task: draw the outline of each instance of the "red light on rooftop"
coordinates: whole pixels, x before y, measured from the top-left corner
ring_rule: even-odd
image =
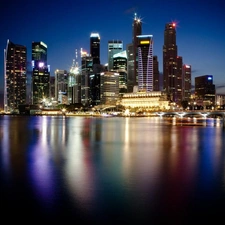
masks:
[[[171,25],[174,27],[177,25],[174,23]]]

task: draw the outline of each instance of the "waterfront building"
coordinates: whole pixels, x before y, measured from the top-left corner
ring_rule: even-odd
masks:
[[[104,105],[115,105],[119,98],[119,73],[113,72],[107,71],[109,72],[102,72],[100,77],[101,87],[101,104]]]
[[[157,56],[153,56],[153,91],[160,91],[160,86],[159,88],[160,83],[159,76],[159,67],[158,58]]]
[[[203,104],[203,106],[214,105],[215,105],[215,94],[216,96],[215,86],[213,83],[213,76],[211,75],[205,75],[201,76],[195,77],[195,97],[198,101],[201,100]]]
[[[122,51],[122,52],[115,54],[114,53],[113,60],[113,71],[119,73],[119,94],[122,95],[125,93],[127,93],[127,55],[126,51]]]
[[[216,105],[219,109],[222,105],[222,109],[225,109],[225,94],[216,94]]]
[[[164,34],[163,56],[163,89],[167,94],[169,99],[175,102],[179,101],[178,100],[177,93],[177,55],[176,34],[176,24],[174,23],[167,23],[165,27]]]
[[[32,42],[32,103],[35,104],[40,104],[43,100],[44,99],[48,99],[50,96],[50,67],[47,63],[47,46],[44,42],[40,41],[42,42]]]
[[[183,95],[182,93],[183,97],[183,101],[187,101],[189,102],[191,98],[191,65],[184,64],[183,67],[182,71],[183,77]]]
[[[100,64],[100,35],[97,33],[91,33],[90,38],[90,56],[92,57],[93,61],[93,65],[96,64]]]
[[[118,53],[123,51],[123,42],[119,40],[112,40],[108,41],[108,71],[112,71],[113,69],[113,56]]]
[[[56,101],[60,104],[62,104],[62,99],[66,102],[65,100],[68,95],[68,74],[66,70],[61,70],[57,69],[55,72],[55,97]]]
[[[165,95],[160,91],[154,91],[150,92],[146,92],[128,93],[124,94],[123,96],[118,103],[126,108],[136,108],[154,110],[169,110],[170,108],[169,102],[167,99],[166,95]]]
[[[4,48],[4,111],[7,112],[18,112],[18,106],[26,103],[26,82],[27,66],[26,68],[27,62],[27,49],[25,46],[21,45],[15,44],[9,40],[7,40],[7,45],[5,50]]]
[[[138,57],[138,91],[143,91],[148,92],[153,91],[153,35],[138,35],[137,37]]]

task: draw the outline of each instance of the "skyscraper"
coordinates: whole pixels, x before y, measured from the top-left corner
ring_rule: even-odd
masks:
[[[113,69],[113,55],[115,55],[115,54],[120,52],[123,51],[123,42],[119,40],[112,40],[108,41],[108,71],[112,71]]]
[[[115,105],[119,97],[119,73],[113,72],[102,72],[101,75],[100,79],[101,85],[101,104],[111,105]]]
[[[90,100],[90,93],[89,78],[90,74],[93,74],[93,58],[86,53],[88,52],[85,52],[81,51],[81,103],[85,106],[89,106]]]
[[[62,97],[63,95],[68,97],[68,78],[69,76],[66,70],[58,70],[58,68],[55,72],[55,99],[57,102],[62,104]],[[66,98],[65,96],[64,100]]]
[[[181,102],[183,99],[183,70],[182,72],[183,64],[183,58],[181,56],[177,56],[177,73],[176,71],[177,77],[176,92],[177,93],[176,96],[177,94],[176,101],[177,103],[181,103]]]
[[[98,33],[91,33],[90,38],[90,55],[93,59],[93,65],[96,64],[100,64],[100,37]]]
[[[21,45],[15,44],[8,40],[7,41],[7,45],[5,50],[4,51],[4,64],[5,68],[4,75],[4,111],[7,112],[14,112],[18,111],[18,106],[26,103],[26,75],[27,67],[26,69],[27,59],[27,51],[26,47]]]
[[[148,92],[153,91],[153,36],[151,35],[138,35],[137,37],[138,57],[138,90]]]
[[[191,66],[189,65],[183,65],[183,72],[182,70],[183,76],[183,101],[190,101],[191,95]]]
[[[164,34],[163,56],[163,89],[167,94],[172,101],[176,102],[177,100],[177,55],[176,34],[176,24],[174,23],[167,23],[165,27]]]
[[[153,56],[153,91],[158,91],[160,90],[159,86],[160,82],[159,77],[159,67],[158,58],[157,56]]]
[[[119,94],[123,95],[121,94],[127,93],[127,55],[126,51],[121,51],[123,52],[118,53],[113,56],[113,71],[119,73]]]
[[[202,101],[204,106],[209,105],[215,105],[215,94],[216,94],[215,90],[215,86],[213,83],[213,76],[211,75],[202,75],[204,76],[195,77],[195,98]]]
[[[142,34],[142,23],[140,18],[138,18],[136,12],[134,15],[134,18],[132,26],[132,43],[127,45],[128,63],[128,92],[130,92],[134,89],[132,88],[137,85],[138,81],[138,58],[137,45],[138,43],[137,36]]]
[[[50,69],[48,65],[47,64],[47,46],[45,43],[41,42],[32,42],[32,65],[33,69],[32,78],[32,95],[33,93],[32,99],[32,103],[35,104],[40,104],[43,100],[44,99],[49,98],[50,94]]]

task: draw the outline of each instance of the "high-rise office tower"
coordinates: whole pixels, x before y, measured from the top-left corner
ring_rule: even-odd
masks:
[[[100,64],[100,35],[97,33],[91,33],[90,38],[90,55],[93,59],[93,65],[96,64]]]
[[[101,83],[101,104],[111,105],[115,105],[119,97],[119,73],[113,72],[109,72],[102,72],[101,75],[100,79]]]
[[[49,98],[50,94],[50,69],[48,65],[47,64],[47,46],[45,43],[41,42],[32,42],[32,65],[33,69],[32,76],[32,103],[35,104],[40,104],[43,100]]]
[[[68,78],[68,74],[66,70],[58,70],[58,68],[55,72],[55,98],[57,102],[62,104],[62,96],[67,96],[67,97],[64,97],[64,99],[68,98]]]
[[[92,107],[100,104],[100,95],[101,97],[100,92],[101,87],[100,78],[101,80],[100,76],[100,73],[94,73],[89,75],[89,107]]]
[[[163,56],[163,89],[167,94],[171,101],[177,102],[177,55],[176,34],[176,24],[174,23],[167,23],[165,27],[164,34]]]
[[[215,90],[215,86],[213,83],[213,76],[211,75],[202,75],[204,76],[195,77],[195,97],[197,100],[201,100],[203,101],[203,105],[215,105],[215,97],[216,93]]]
[[[140,18],[138,18],[136,13],[135,13],[132,27],[133,29],[132,43],[133,43],[134,60],[134,85],[137,85],[138,75],[138,53],[137,48],[139,43],[138,40],[137,36],[142,35],[142,23]]]
[[[27,50],[25,46],[20,45],[12,43],[10,40],[7,40],[7,45],[5,50],[4,48],[4,104],[4,111],[7,112],[17,112],[18,110],[19,105],[25,104],[26,102],[26,75],[27,67],[26,69],[27,61]]]
[[[160,82],[159,77],[159,67],[158,58],[157,56],[153,56],[153,91],[158,91],[160,90],[159,85]]]
[[[183,76],[183,99],[181,100],[186,101],[190,101],[191,95],[191,66],[189,65],[183,65],[183,72],[182,70]]]
[[[177,103],[181,103],[181,102],[183,99],[183,73],[182,69],[183,65],[183,60],[181,56],[177,56],[177,78],[176,91],[177,95],[176,100]]]
[[[127,45],[128,63],[128,92],[132,92],[133,91],[133,87],[137,85],[138,81],[138,58],[137,45],[138,43],[137,36],[142,34],[142,23],[140,18],[138,18],[136,12],[134,15],[134,18],[132,26],[132,43]]]
[[[93,75],[93,58],[86,53],[88,52],[85,52],[81,51],[81,103],[85,106],[89,106],[90,100],[90,94],[89,77],[92,73]]]
[[[68,80],[68,103],[71,104],[77,103],[81,103],[81,73],[80,68],[78,64],[77,58],[76,56],[76,60],[74,59],[69,73]],[[77,52],[76,53],[77,55]]]
[[[123,42],[119,40],[111,40],[109,41],[108,42],[108,71],[112,71],[113,69],[113,55],[114,55],[122,51],[123,51]]]
[[[131,43],[132,44],[127,44],[126,48],[127,54],[127,89],[128,93],[129,93],[133,92],[134,82],[133,83],[134,78],[133,80],[134,74],[134,63],[133,48],[133,44]]]
[[[153,91],[153,36],[151,35],[139,35],[137,36],[138,56],[138,90],[148,92]]]
[[[119,73],[119,91],[120,95],[124,95],[122,94],[127,93],[127,55],[126,51],[121,51],[123,52],[118,53],[113,56],[113,71]]]

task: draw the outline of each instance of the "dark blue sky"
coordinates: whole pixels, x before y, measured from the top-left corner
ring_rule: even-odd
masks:
[[[154,39],[154,45],[153,49],[154,55],[158,56],[160,73],[162,71],[162,51],[165,23],[174,21],[177,22],[177,35],[178,55],[183,56],[183,63],[192,65],[192,84],[194,84],[194,77],[209,74],[213,75],[217,89],[217,93],[225,93],[225,0],[172,0],[168,1],[160,0],[101,0],[97,1],[85,0],[19,0],[1,0],[0,5],[0,48],[2,53],[0,55],[0,91],[3,87],[4,61],[4,49],[9,38],[13,43],[27,46],[28,54],[28,61],[31,61],[31,45],[32,41],[42,41],[48,45],[48,63],[51,67],[51,77],[56,69],[62,69],[69,70],[75,55],[75,48],[79,52],[81,48],[89,52],[89,39],[91,32],[99,32],[101,39],[101,64],[107,63],[107,46],[108,40],[118,39],[123,41],[125,50],[127,44],[131,42],[132,38],[132,23],[134,11],[142,18],[143,24],[142,26],[143,34],[152,34]]]

